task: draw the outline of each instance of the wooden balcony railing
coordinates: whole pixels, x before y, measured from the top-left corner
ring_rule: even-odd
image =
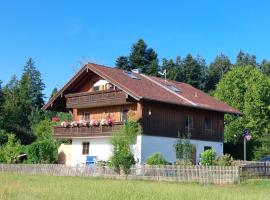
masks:
[[[123,122],[114,122],[114,124],[110,126],[100,126],[82,127],[67,127],[67,128],[59,126],[55,126],[54,129],[54,136],[58,138],[67,138],[82,137],[101,136],[108,136],[112,135],[112,133],[117,131],[123,126]]]
[[[180,123],[175,120],[173,120],[169,122],[163,122],[162,120],[153,118],[151,119],[144,119],[142,122],[143,133],[147,135],[153,135],[169,137],[178,137],[178,134],[182,134],[187,135],[190,133],[190,139],[199,140],[212,141],[216,141],[220,142],[223,141],[223,131],[211,129],[204,129],[201,127],[188,128],[182,127]]]
[[[67,100],[66,103],[66,107],[69,108],[80,108],[101,106],[110,105],[116,105],[127,104],[131,103],[127,101],[127,96],[123,91],[117,90],[105,90],[103,91],[87,92],[79,93],[69,94],[65,96]]]

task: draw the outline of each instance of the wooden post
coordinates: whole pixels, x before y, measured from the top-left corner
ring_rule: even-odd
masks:
[[[246,140],[244,136],[244,161],[246,161]]]

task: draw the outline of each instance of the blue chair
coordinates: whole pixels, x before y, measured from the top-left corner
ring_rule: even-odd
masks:
[[[86,156],[86,165],[92,165],[96,163],[96,161],[97,157],[95,156]]]

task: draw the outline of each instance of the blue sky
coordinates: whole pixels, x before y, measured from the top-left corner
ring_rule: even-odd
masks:
[[[163,57],[174,58],[178,55],[184,56],[188,53],[195,55],[199,54],[209,63],[218,54],[222,52],[227,55],[234,61],[239,49],[256,55],[259,61],[263,58],[270,59],[270,11],[270,1],[227,0],[219,1],[212,0],[182,1],[153,1],[108,1],[42,1],[38,0],[34,1],[26,0],[22,1],[2,0],[0,4],[0,79],[6,83],[14,73],[20,77],[22,69],[27,58],[33,57],[46,85],[45,93],[48,95],[55,86],[62,87],[79,68],[82,63],[89,61],[107,65],[114,66],[115,60],[119,55],[126,55],[130,52],[130,45],[142,37],[148,45],[157,51],[160,61]]]

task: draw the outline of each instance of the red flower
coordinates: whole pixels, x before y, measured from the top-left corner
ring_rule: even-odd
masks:
[[[52,122],[59,122],[60,120],[60,118],[56,117],[52,117]]]

